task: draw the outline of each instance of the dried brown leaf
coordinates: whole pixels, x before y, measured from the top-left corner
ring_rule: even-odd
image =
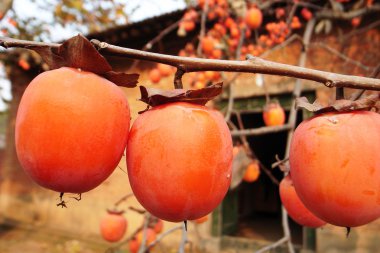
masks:
[[[129,74],[121,72],[110,71],[103,74],[101,75],[105,78],[119,86],[131,88],[136,87],[136,85],[138,82],[139,74]]]
[[[78,68],[98,74],[102,74],[108,72],[112,70],[112,68],[107,61],[85,37],[80,34],[67,40],[57,48],[55,48],[48,46],[31,46],[27,49],[31,49],[39,53],[43,59],[49,66],[52,69],[63,67],[67,67]]]
[[[304,97],[298,98],[296,101],[296,106],[299,108],[303,108],[309,111],[313,112],[317,114],[329,112],[346,112],[356,110],[369,110],[373,108],[379,110],[378,106],[378,102],[380,99],[380,93],[376,94],[373,94],[363,98],[354,101],[350,100],[343,99],[334,101],[330,106],[324,107],[315,102],[312,104]]]
[[[201,105],[205,105],[209,100],[211,100],[220,94],[222,90],[222,83],[218,83],[207,87],[202,89],[194,90],[185,90],[181,89],[167,90],[162,90],[154,88],[147,88],[143,86],[140,86],[141,98],[140,100],[153,107],[156,106],[168,103],[177,102],[185,102],[197,104]]]
[[[78,35],[67,40],[57,48],[58,47],[52,47],[48,45],[36,46],[30,46],[26,48],[36,51],[39,54],[49,67],[51,69],[56,69],[62,67],[67,67],[78,68],[100,75],[113,82],[117,85],[130,88],[135,87],[138,81],[139,74],[130,74],[112,71],[112,67],[102,55],[97,50],[89,40],[82,35],[78,34]]]

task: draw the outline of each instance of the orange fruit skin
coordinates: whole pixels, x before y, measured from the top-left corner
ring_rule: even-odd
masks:
[[[140,247],[140,244],[138,243],[136,239],[131,239],[128,243],[129,252],[132,253],[137,253]]]
[[[264,109],[263,115],[263,119],[266,126],[279,126],[284,124],[285,122],[286,117],[284,109],[278,104],[274,103],[270,104]]]
[[[15,130],[16,149],[19,161],[27,174],[36,182],[42,186],[58,192],[82,193],[93,189],[106,179],[114,170],[121,158],[127,142],[130,120],[130,113],[128,103],[123,92],[113,83],[92,73],[64,67],[59,69],[48,71],[39,75],[30,83],[22,97],[17,114]]]
[[[149,228],[147,228],[146,233],[146,246],[150,244],[151,243],[156,240],[156,233],[153,229]],[[140,231],[136,236],[136,238],[138,245],[141,245],[143,238],[143,231]]]
[[[248,27],[252,29],[256,29],[260,27],[262,23],[263,17],[261,10],[257,8],[253,7],[249,9],[248,9],[246,14],[245,21]]]
[[[366,224],[380,217],[380,162],[379,158],[380,150],[380,115],[374,112],[362,111],[356,111],[345,113],[328,113],[314,117],[301,123],[295,131],[291,143],[289,160],[293,182],[298,195],[307,208],[318,217],[333,225],[347,227],[354,227]]]
[[[228,189],[231,179],[232,153],[232,142],[230,132],[222,116],[218,111],[202,106],[181,102],[158,106],[140,115],[133,124],[128,142],[127,161],[129,180],[133,191],[137,199],[150,213],[161,219],[173,222],[197,219],[211,212],[223,199]]]
[[[141,245],[143,238],[143,231],[140,231],[136,236],[129,241],[129,252],[133,253],[137,253]],[[148,228],[147,227],[146,234],[146,241],[145,246],[147,246],[156,240],[157,235],[154,229]],[[152,247],[151,249],[153,249]]]
[[[201,224],[207,221],[208,219],[208,215],[206,215],[204,216],[199,218],[193,221],[197,224]]]
[[[107,215],[103,217],[100,223],[100,229],[102,237],[106,240],[110,242],[116,242],[122,239],[127,229],[127,222],[124,216],[119,214],[115,214],[109,213]]]
[[[172,72],[172,67],[168,65],[159,63],[158,65],[157,63],[157,68],[162,76],[165,77],[169,76]]]
[[[159,69],[157,68],[155,68],[151,70],[148,75],[149,75],[149,79],[150,79],[152,83],[159,83],[161,79],[161,73]]]
[[[250,163],[247,168],[245,173],[243,179],[245,182],[250,182],[248,183],[254,182],[259,178],[260,174],[260,169],[259,165],[257,161],[253,161],[255,162]]]
[[[214,38],[210,37],[211,36],[206,36],[206,38],[205,36],[201,42],[202,50],[206,53],[212,53],[213,49],[214,51],[215,42]]]
[[[154,225],[153,229],[157,235],[158,234],[161,233],[163,230],[164,223],[163,222],[161,219],[158,219],[157,223]]]
[[[288,174],[281,182],[279,186],[279,191],[281,200],[290,217],[296,222],[301,225],[313,228],[317,228],[322,226],[326,224],[326,222],[322,220],[317,217],[306,208],[299,198],[295,190],[291,177]]]

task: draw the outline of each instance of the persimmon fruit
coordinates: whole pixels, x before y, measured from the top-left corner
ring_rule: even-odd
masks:
[[[245,18],[245,22],[249,28],[254,29],[256,29],[260,27],[262,23],[263,19],[263,16],[261,10],[255,7],[251,7],[253,8],[248,9]]]
[[[157,235],[153,228],[147,228],[145,232],[143,230],[137,233],[129,242],[129,251],[132,253],[137,253],[140,247],[143,240],[144,232],[145,234],[145,246],[147,246],[149,245],[156,240]]]
[[[89,191],[99,185],[112,173],[122,157],[127,142],[130,120],[130,112],[128,103],[124,94],[115,84],[99,76],[89,72],[65,67],[42,73],[32,80],[23,95],[18,109],[15,128],[15,144],[18,158],[26,173],[36,182],[42,186],[58,192],[81,193]]]
[[[260,174],[260,168],[259,164],[257,160],[256,160],[252,162],[248,165],[248,166],[243,177],[243,179],[244,181],[249,183],[254,182],[259,178]]]
[[[166,64],[159,63],[158,65],[157,63],[157,68],[159,71],[161,75],[161,76],[165,77],[169,76],[172,72],[172,67]]]
[[[313,117],[301,123],[296,129],[291,143],[289,159],[292,178],[296,191],[304,205],[319,218],[333,225],[347,227],[354,227],[366,224],[380,217],[380,190],[379,186],[380,170],[379,156],[380,152],[380,115],[374,112],[364,111],[354,111],[342,113],[327,113]]]
[[[221,114],[217,111],[204,106],[181,102],[175,102],[158,106],[141,114],[134,123],[131,129],[128,141],[127,156],[127,164],[129,180],[133,191],[137,199],[145,209],[160,219],[174,222],[197,219],[211,212],[223,199],[228,189],[231,179],[232,153],[232,142],[230,132]]]
[[[326,222],[316,217],[313,213],[308,210],[299,198],[296,192],[290,175],[289,175],[282,179],[279,186],[279,190],[281,201],[288,213],[288,214],[294,221],[303,226],[314,228],[320,227],[326,224]]]
[[[284,109],[283,109],[279,103],[275,102],[271,102],[264,107],[263,115],[263,119],[266,126],[276,126],[283,125],[285,122],[286,117]]]
[[[197,219],[193,220],[196,224],[200,224],[205,223],[208,219],[208,215],[206,215]]]
[[[306,20],[308,21],[309,20],[313,17],[313,15],[311,11],[307,8],[302,8],[301,13],[302,17]]]
[[[161,73],[159,69],[157,68],[153,68],[155,69],[150,70],[148,74],[149,76],[150,81],[153,83],[159,83],[161,79]]]
[[[127,221],[124,216],[120,213],[114,212],[107,212],[106,216],[104,216],[101,220],[100,225],[100,229],[102,237],[106,240],[110,242],[116,242],[121,240],[126,232],[127,228]]]
[[[163,230],[164,223],[163,222],[161,219],[157,219],[157,222],[154,224],[153,229],[157,235],[158,234],[161,233]]]
[[[214,49],[215,44],[215,40],[214,38],[210,36],[207,36],[202,39],[201,44],[202,50],[206,53],[212,53],[212,52]]]

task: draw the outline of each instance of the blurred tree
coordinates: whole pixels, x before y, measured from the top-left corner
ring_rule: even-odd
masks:
[[[51,40],[63,39],[57,36],[57,31],[71,30],[77,32],[88,33],[100,31],[116,25],[124,24],[128,22],[127,14],[124,11],[125,5],[125,1],[109,0],[101,0],[97,1],[87,0],[51,0],[47,1],[41,0],[4,0],[0,2],[0,36],[4,36],[16,38],[43,41]]]

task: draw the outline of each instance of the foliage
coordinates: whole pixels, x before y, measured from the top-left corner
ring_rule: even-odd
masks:
[[[20,39],[41,40],[52,40],[53,31],[57,29],[62,30],[65,28],[70,28],[70,30],[85,33],[97,32],[118,25],[127,23],[128,19],[124,11],[126,3],[121,1],[111,0],[94,1],[90,0],[52,0],[48,1],[32,0],[26,8],[30,8],[34,11],[38,11],[40,15],[34,16],[21,16],[13,7],[18,0],[0,2],[0,18],[1,20],[0,27],[2,35]]]

